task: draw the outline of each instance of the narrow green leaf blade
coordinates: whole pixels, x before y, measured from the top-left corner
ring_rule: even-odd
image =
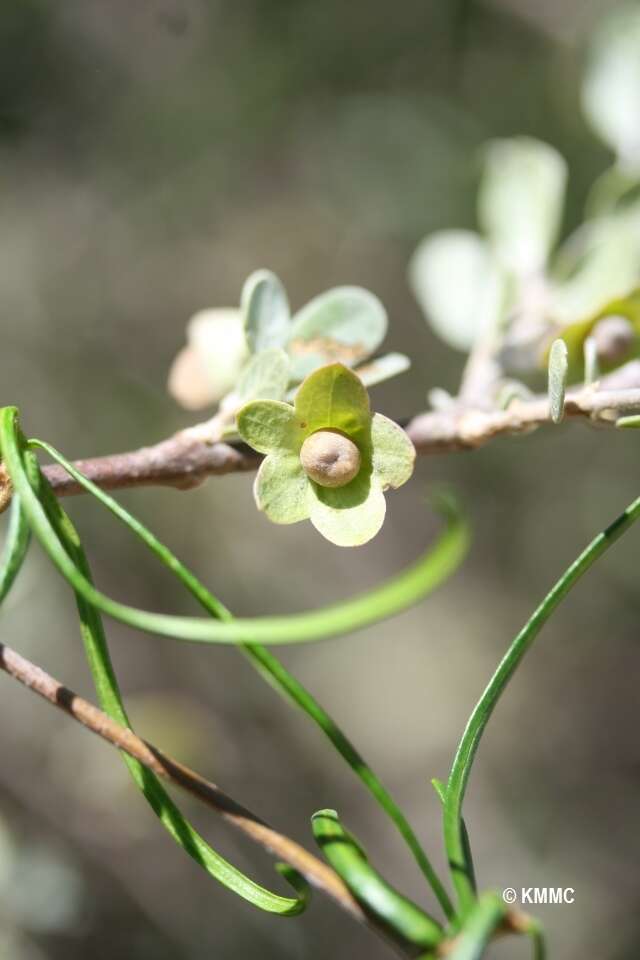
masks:
[[[334,810],[320,810],[312,816],[312,827],[315,838],[331,866],[341,877],[355,897],[376,920],[384,926],[392,937],[402,945],[409,944],[432,949],[443,939],[443,931],[438,923],[413,902],[393,888],[370,864],[360,845],[343,827]]]

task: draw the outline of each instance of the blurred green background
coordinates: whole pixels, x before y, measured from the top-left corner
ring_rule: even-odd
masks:
[[[65,0],[4,0],[0,14],[0,400],[20,406],[26,432],[47,438],[71,456],[95,455],[150,443],[191,422],[165,394],[166,374],[190,315],[203,306],[236,305],[245,275],[263,265],[283,277],[295,308],[332,284],[359,283],[380,295],[392,319],[386,346],[412,355],[412,371],[375,391],[374,406],[399,419],[425,408],[428,387],[455,389],[463,359],[434,340],[408,290],[405,266],[419,239],[439,227],[473,226],[479,147],[490,136],[527,133],[555,144],[571,169],[565,232],[577,224],[589,182],[611,162],[579,113],[579,88],[586,38],[607,0],[340,2],[336,0],[210,0]],[[383,534],[363,549],[345,552],[324,542],[308,524],[275,528],[252,509],[250,475],[213,479],[196,491],[140,490],[121,496],[239,614],[295,611],[344,597],[389,575],[418,554],[439,529],[425,502],[428,489],[446,482],[462,496],[475,530],[473,551],[462,572],[416,610],[356,636],[283,653],[283,659],[333,713],[398,797],[441,866],[439,807],[428,778],[445,777],[467,715],[507,644],[551,583],[589,538],[638,492],[638,438],[572,424],[517,440],[501,440],[474,454],[421,458],[414,481],[391,498]],[[541,636],[494,716],[477,761],[465,809],[482,886],[574,886],[574,905],[541,907],[554,958],[636,958],[640,944],[638,807],[640,800],[637,705],[638,537],[636,530],[579,586]],[[288,922],[262,914],[217,886],[175,847],[135,792],[117,755],[6,679],[0,679],[0,957],[21,960],[96,958],[384,958],[389,951],[318,896],[305,916]],[[309,817],[318,807],[335,806],[395,882],[422,902],[424,885],[393,830],[310,723],[291,712],[233,650],[199,648],[109,625],[114,660],[138,731],[199,769],[256,812],[310,845]],[[92,699],[70,593],[36,548],[2,615],[2,637]],[[84,535],[98,581],[110,593],[150,608],[186,612],[193,608],[161,569],[95,505],[79,498],[70,505]],[[207,813],[184,804],[220,851],[264,883],[277,884],[268,860]],[[525,958],[530,947],[510,940],[495,946],[495,958]]]

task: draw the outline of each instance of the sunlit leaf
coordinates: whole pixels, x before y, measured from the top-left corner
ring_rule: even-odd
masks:
[[[355,373],[339,363],[334,363],[322,367],[307,377],[297,393],[295,401],[295,410],[302,429],[308,433],[327,428],[339,430],[345,433],[357,442],[367,434],[371,417],[367,391]]]
[[[310,507],[312,496],[311,485],[302,468],[298,454],[284,454],[268,456],[260,467],[254,485],[254,494],[257,506],[272,522],[280,524],[291,524],[308,518],[310,514]]]
[[[582,94],[583,110],[596,131],[613,149],[628,168],[640,169],[640,8],[637,3],[628,3],[614,9],[601,23],[594,36],[584,80]]]
[[[273,400],[257,400],[247,404],[239,411],[237,419],[238,430],[243,440],[257,451],[262,453],[299,451],[307,431],[300,428],[294,408],[286,403]]]
[[[372,420],[371,430],[372,458],[373,469],[384,489],[401,487],[411,476],[414,468],[416,453],[414,446],[404,430],[398,424],[381,414],[375,413]]]
[[[387,317],[385,309],[377,297],[363,288],[352,286],[345,286],[332,289],[316,297],[294,315],[288,348],[292,358],[293,374],[294,379],[301,380],[320,365],[337,361],[349,366],[353,366],[371,356],[383,341],[387,328]]]
[[[289,334],[290,322],[290,310],[286,292],[279,278],[269,270],[259,270],[250,275],[244,285],[241,298],[241,306],[246,334],[252,352],[258,353],[264,350],[285,345]]]
[[[543,269],[557,237],[561,220],[567,174],[566,163],[557,151],[543,142],[524,137],[491,141],[485,148],[483,174],[478,197],[478,215],[480,224],[500,260],[508,269],[521,276],[531,275]]]
[[[409,279],[415,295],[429,323],[438,336],[454,348],[468,351],[478,337],[497,323],[505,300],[505,279],[486,243],[475,232],[459,230],[435,233],[422,242],[414,254],[409,267]]]
[[[256,399],[269,399],[280,400],[285,397],[290,375],[290,364],[288,355],[281,348],[269,348],[251,358],[239,377],[235,390],[239,402],[243,403]]]
[[[386,501],[380,485],[375,477],[369,478],[361,474],[347,486],[337,489],[330,489],[313,486],[313,496],[310,503],[310,518],[313,525],[327,540],[339,546],[348,547],[361,545],[372,539],[379,531],[383,525],[386,508]]]

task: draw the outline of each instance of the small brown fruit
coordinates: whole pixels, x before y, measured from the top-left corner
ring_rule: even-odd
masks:
[[[596,323],[591,334],[596,344],[598,358],[604,362],[613,363],[618,363],[627,358],[635,341],[635,331],[629,320],[622,316],[612,315],[603,318]]]
[[[300,461],[308,477],[322,487],[338,488],[346,485],[357,476],[361,466],[361,457],[359,449],[349,437],[335,430],[324,429],[314,433],[305,439],[300,452]]]

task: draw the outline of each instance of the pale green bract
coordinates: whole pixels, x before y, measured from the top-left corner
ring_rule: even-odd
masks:
[[[288,524],[308,519],[325,538],[338,546],[354,546],[364,544],[375,536],[384,521],[386,507],[384,491],[404,484],[413,472],[415,449],[403,429],[381,414],[371,412],[367,392],[357,375],[342,364],[336,363],[321,367],[305,380],[298,391],[293,405],[274,400],[256,400],[245,405],[238,413],[238,429],[243,440],[266,457],[257,474],[254,491],[257,506],[273,523]],[[317,430],[336,430],[346,435],[358,446],[362,464],[358,476],[341,488],[321,488],[307,476],[300,462],[300,450],[305,439]]]

